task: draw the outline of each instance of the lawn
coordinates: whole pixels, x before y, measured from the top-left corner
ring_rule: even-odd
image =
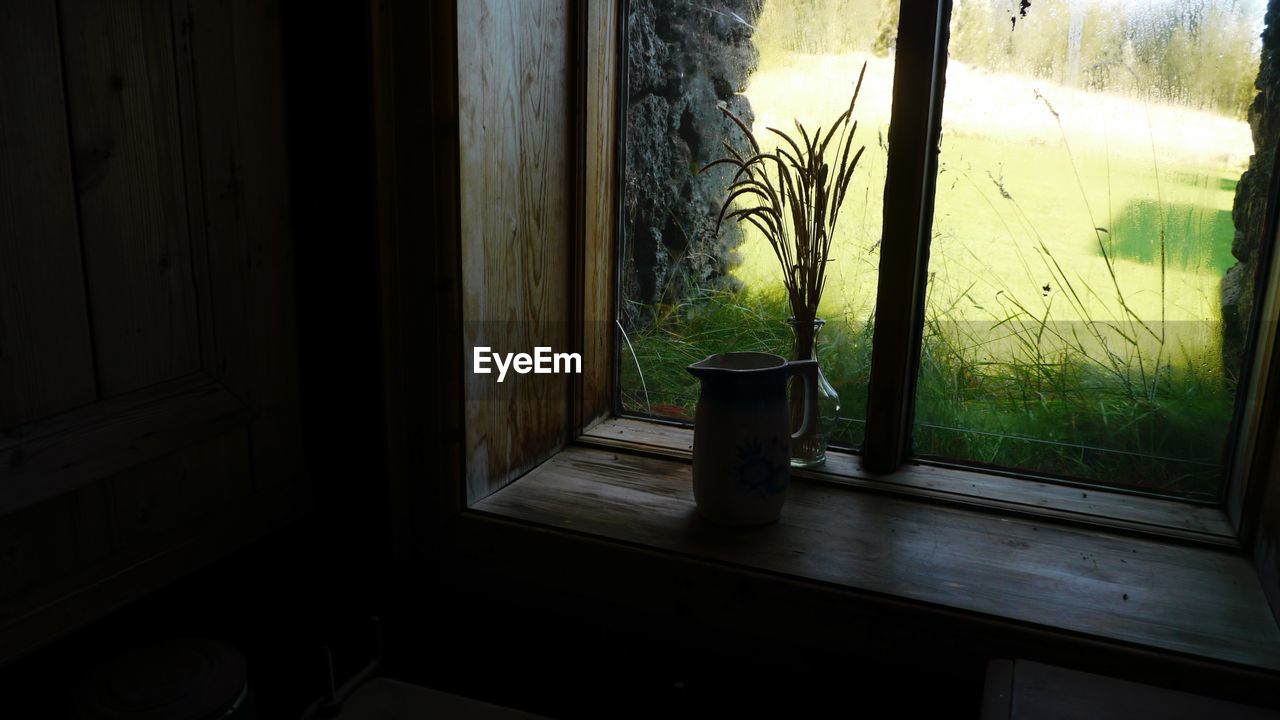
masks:
[[[1221,278],[1232,262],[1230,212],[1235,186],[1253,148],[1246,123],[1207,112],[1060,87],[1022,76],[993,75],[953,62],[948,71],[915,436],[916,453],[1073,476],[1195,497],[1215,496],[1235,386],[1221,368],[1218,296]],[[866,153],[842,213],[821,312],[829,322],[820,339],[820,360],[843,401],[837,443],[855,448],[862,439],[880,236],[893,61],[861,54],[813,55],[777,53],[764,57],[746,92],[756,113],[756,136],[766,138],[768,126],[790,129],[794,117],[812,131],[844,110],[862,62],[869,65],[855,115]],[[732,350],[790,351],[777,261],[762,238],[748,234],[734,272],[745,287],[740,293],[698,293],[660,311],[654,327],[631,340],[622,362],[623,400],[629,409],[688,419],[698,388],[683,367],[713,352]]]

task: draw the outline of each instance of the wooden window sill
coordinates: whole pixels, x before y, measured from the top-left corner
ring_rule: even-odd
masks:
[[[469,513],[653,550],[899,600],[923,608],[938,608],[1027,627],[1273,673],[1280,672],[1280,628],[1271,614],[1254,570],[1244,556],[1220,549],[966,507],[838,487],[801,478],[794,481],[779,523],[752,529],[723,529],[695,516],[688,462],[613,449],[578,445],[567,448],[518,481],[473,505]]]
[[[819,468],[792,472],[802,478],[902,496],[996,510],[1006,514],[1045,518],[1238,550],[1238,540],[1232,523],[1222,508],[1158,497],[1014,477],[996,473],[925,464],[913,464],[891,474],[873,474],[864,469],[858,456],[841,452],[829,452],[827,462]],[[626,418],[614,418],[596,424],[583,435],[582,443],[689,459],[692,445],[691,428]]]

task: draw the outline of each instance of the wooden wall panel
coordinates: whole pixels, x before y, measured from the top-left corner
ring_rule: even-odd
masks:
[[[60,4],[70,127],[81,216],[85,276],[92,312],[99,393],[107,398],[197,370],[199,341],[186,207],[181,136],[176,87],[173,38],[168,8],[140,0],[65,0]]]
[[[255,0],[63,0],[56,2],[0,2],[0,354],[0,465],[0,663],[180,576],[299,516],[307,506],[301,451],[292,242],[289,221],[280,3]]]
[[[584,317],[582,422],[585,426],[612,413],[615,358],[616,221],[616,173],[617,107],[619,87],[618,46],[621,0],[600,0],[587,4],[585,162],[585,241],[583,304]]]
[[[77,555],[78,545],[67,540],[75,535],[74,512],[88,490],[69,493],[13,514],[0,516],[0,626],[22,612],[29,595],[56,583],[59,578],[71,575],[82,564]],[[106,542],[98,544],[106,548]]]
[[[248,282],[240,291],[250,315],[248,337],[251,347],[245,369],[251,385],[246,398],[258,413],[251,426],[254,470],[261,486],[295,481],[299,478],[301,446],[293,244],[290,240],[289,204],[279,2],[236,0],[230,3],[235,24],[229,48],[236,80],[237,113],[234,120],[240,143],[239,165],[247,255],[239,259],[248,269]],[[219,107],[202,106],[209,119],[204,125],[214,124]],[[325,208],[303,208],[308,212],[323,213]],[[366,242],[366,238],[352,238],[352,242]],[[340,330],[333,339],[341,343]]]
[[[55,5],[44,2],[7,2],[0,5],[0,431],[91,402],[96,398],[91,341],[81,270],[75,198],[65,116]]]
[[[172,9],[176,43],[178,91],[182,119],[193,252],[202,335],[201,353],[203,370],[246,398],[252,385],[248,376],[249,348],[246,328],[247,300],[242,290],[250,281],[250,268],[244,260],[249,252],[244,222],[242,153],[237,124],[224,120],[239,116],[234,60],[227,50],[233,42],[232,6],[228,3],[203,0],[173,0]]]
[[[508,375],[504,383],[496,383],[496,375],[471,374],[473,346],[489,346],[496,352],[532,352],[536,345],[563,351],[568,347],[570,256],[570,99],[571,15],[568,0],[473,0],[458,6],[460,165],[467,471],[468,501],[481,499],[533,466],[563,444],[567,434],[569,379],[561,375]]]
[[[168,573],[187,571],[199,563],[184,545],[214,522],[233,528],[226,516],[245,516],[252,496],[248,433],[239,429],[142,464],[95,483],[0,518],[0,661],[28,648],[52,634],[68,628],[154,587],[154,582],[123,581],[130,573],[155,574],[157,567],[166,567]],[[105,602],[88,598],[104,592],[113,599]],[[221,546],[223,550],[250,537],[245,535]]]
[[[186,525],[202,515],[247,497],[253,491],[248,434],[241,429],[138,466],[104,481],[109,501],[113,545],[121,547],[140,542]]]
[[[223,386],[201,374],[194,374],[96,403],[39,422],[17,427],[14,439],[0,438],[0,516],[18,510],[168,453],[247,422],[253,412]]]
[[[280,378],[291,377],[297,362],[293,266],[289,222],[278,4],[249,0],[173,0],[173,31],[177,42],[179,100],[181,104],[192,221],[192,239],[200,305],[217,309],[200,317],[203,369],[260,412],[253,422],[255,466],[268,483],[293,476],[300,445],[297,413],[298,385]]]
[[[418,0],[375,0],[371,7],[373,36],[373,82],[384,355],[384,376],[391,520],[397,552],[428,548],[447,540],[450,521],[464,506],[464,388],[460,380],[467,371],[462,352],[441,352],[442,348],[459,348],[463,341],[458,121],[457,4],[452,2],[423,3]],[[432,308],[432,322],[423,322],[423,308]]]

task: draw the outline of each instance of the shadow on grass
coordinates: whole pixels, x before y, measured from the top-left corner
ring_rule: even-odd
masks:
[[[1110,231],[1110,246],[1113,258],[1133,260],[1158,267],[1162,220],[1168,265],[1173,268],[1200,268],[1223,275],[1235,262],[1231,250],[1234,228],[1230,212],[1191,204],[1145,201],[1128,203],[1118,215]]]

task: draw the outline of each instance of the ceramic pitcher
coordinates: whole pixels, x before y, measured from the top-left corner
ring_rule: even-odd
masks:
[[[817,363],[813,360],[788,361],[777,355],[752,352],[735,352],[712,355],[686,369],[702,382],[696,410],[693,452],[693,490],[698,513],[715,522],[731,525],[752,525],[774,522],[779,516],[790,480],[791,440],[806,433],[817,405]],[[786,392],[788,378],[797,374],[804,378],[805,402],[802,425],[793,435]]]

